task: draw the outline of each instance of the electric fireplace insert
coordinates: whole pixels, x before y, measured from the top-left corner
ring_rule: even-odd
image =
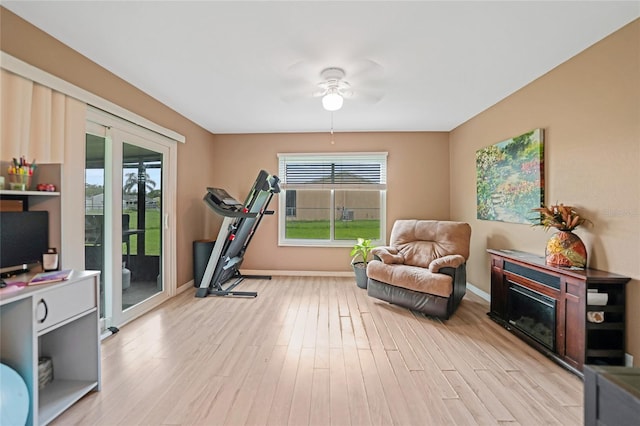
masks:
[[[507,301],[507,320],[510,325],[529,336],[549,349],[555,352],[556,346],[555,338],[556,322],[556,300],[547,296],[531,290],[513,282],[509,282]]]

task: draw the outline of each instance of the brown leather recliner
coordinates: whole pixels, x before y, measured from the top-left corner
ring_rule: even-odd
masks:
[[[469,257],[471,229],[469,224],[460,222],[425,220],[397,220],[392,229],[389,246],[377,247],[372,250],[375,259],[370,261],[367,268],[368,282],[367,295],[432,316],[447,319],[454,313],[466,292],[466,262]]]

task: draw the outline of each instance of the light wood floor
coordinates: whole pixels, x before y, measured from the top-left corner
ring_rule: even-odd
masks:
[[[351,279],[319,277],[275,277],[270,281],[245,281],[238,289],[259,291],[258,298],[218,298],[196,299],[191,289],[125,327],[102,343],[102,391],[91,393],[58,418],[53,424],[150,425],[213,424],[338,425],[397,424],[404,425],[583,424],[582,381],[514,337],[487,317],[488,303],[468,291],[456,314],[446,324],[368,297]]]

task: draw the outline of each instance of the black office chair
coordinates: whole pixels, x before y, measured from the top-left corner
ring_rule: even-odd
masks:
[[[127,232],[130,228],[130,214],[122,214],[122,241],[126,245],[127,267],[130,263],[130,237],[131,235]]]

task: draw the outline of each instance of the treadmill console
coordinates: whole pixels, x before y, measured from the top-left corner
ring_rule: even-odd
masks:
[[[207,188],[212,200],[219,206],[226,209],[230,209],[237,210],[242,208],[244,206],[240,202],[235,199],[223,189],[219,188]]]

